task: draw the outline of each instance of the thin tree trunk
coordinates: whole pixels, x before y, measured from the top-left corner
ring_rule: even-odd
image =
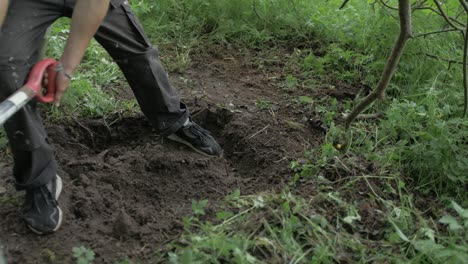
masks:
[[[406,44],[409,39],[412,38],[411,13],[411,6],[409,0],[399,0],[400,33],[398,38],[388,59],[380,80],[375,90],[362,100],[346,118],[346,128],[348,128],[358,115],[377,99],[384,99],[386,90],[393,76],[404,50]]]

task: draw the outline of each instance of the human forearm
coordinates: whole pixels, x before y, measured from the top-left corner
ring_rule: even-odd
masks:
[[[54,104],[58,107],[64,93],[70,84],[70,80],[69,76],[72,75],[84,56],[85,51],[91,39],[94,35],[99,27],[107,12],[109,7],[109,0],[77,0],[72,17],[70,33],[61,59],[62,66],[61,68],[57,67],[58,73],[56,81],[56,90]]]
[[[72,74],[78,66],[84,55],[86,49],[91,39],[94,35],[105,16],[109,7],[109,0],[77,0],[72,17],[70,33],[67,41],[61,61],[63,63],[64,69],[68,74]]]
[[[2,25],[7,12],[8,4],[9,1],[7,0],[0,0],[0,29]]]

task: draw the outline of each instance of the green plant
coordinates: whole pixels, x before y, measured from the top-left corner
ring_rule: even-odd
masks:
[[[293,92],[293,91],[297,90],[298,83],[298,79],[292,75],[290,74],[289,73],[286,77],[284,87],[285,90],[289,92]]]
[[[255,102],[255,106],[259,109],[262,110],[266,110],[270,108],[272,106],[272,102],[267,100],[259,99]]]
[[[201,201],[192,200],[192,210],[195,215],[203,215],[205,214],[205,210],[204,209],[207,205],[208,204],[208,200],[199,200]]]
[[[72,249],[73,253],[73,257],[76,258],[76,263],[79,264],[89,264],[93,263],[95,256],[95,254],[93,250],[85,247],[86,246],[81,246],[79,247],[75,247]]]

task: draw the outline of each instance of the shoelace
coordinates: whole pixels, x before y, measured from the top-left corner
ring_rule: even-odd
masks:
[[[203,139],[210,135],[210,132],[204,129],[197,125],[198,124],[193,123],[190,127],[189,125],[189,131],[193,134]]]

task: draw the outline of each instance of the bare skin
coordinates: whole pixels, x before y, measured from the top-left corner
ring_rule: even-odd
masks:
[[[9,1],[7,0],[0,0],[0,29],[2,25],[7,12],[8,4]]]
[[[85,51],[92,37],[93,37],[104,18],[109,8],[109,0],[77,0],[72,17],[70,33],[62,56],[60,60],[62,62],[65,73],[72,75],[80,63],[85,53]],[[57,108],[60,104],[61,99],[70,84],[70,79],[62,72],[58,74],[56,82],[57,88],[54,103]]]
[[[56,91],[54,103],[57,108],[60,104],[61,98],[69,86],[71,81],[66,75],[72,75],[80,63],[85,53],[85,51],[92,37],[93,37],[104,18],[108,10],[110,0],[77,0],[72,17],[70,33],[62,56],[60,60],[63,66],[63,72],[58,72],[56,83]],[[0,29],[7,12],[9,0],[0,0]]]

